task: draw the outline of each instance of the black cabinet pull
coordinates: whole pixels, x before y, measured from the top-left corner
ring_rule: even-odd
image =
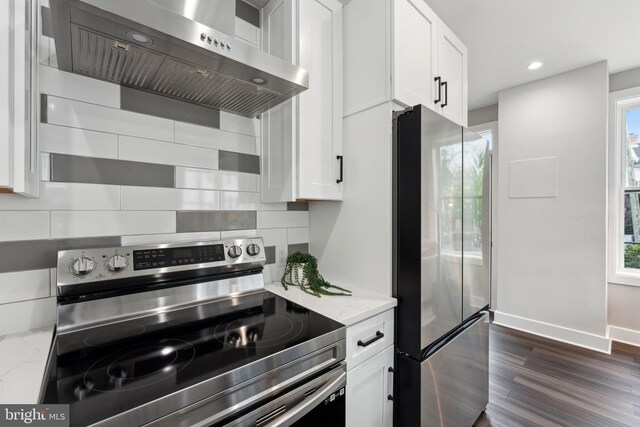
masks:
[[[437,84],[438,90],[438,95],[437,99],[434,100],[435,105],[436,104],[440,102],[441,102],[441,77],[439,76],[437,77],[435,77],[434,80]]]
[[[359,346],[366,347],[379,340],[383,338],[384,334],[380,331],[376,331],[376,336],[366,341],[358,340],[357,345]]]
[[[337,155],[337,159],[340,163],[340,177],[336,181],[338,184],[343,182],[343,156],[341,155]]]
[[[446,82],[442,82],[441,86],[444,86],[445,90],[445,99],[441,106],[444,108],[445,107],[448,105],[448,82],[444,81]]]
[[[391,384],[392,384],[393,375],[395,372],[393,367],[389,367],[388,369],[389,377],[388,385],[388,389],[392,389],[393,388]],[[394,402],[394,398],[393,395],[389,392],[387,399]]]

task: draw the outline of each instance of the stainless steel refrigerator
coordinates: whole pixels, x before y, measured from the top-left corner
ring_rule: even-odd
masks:
[[[443,426],[460,427],[471,426],[488,404],[488,355],[490,284],[490,166],[487,141],[469,130],[446,119],[423,106],[416,106],[394,116],[394,294],[398,300],[396,323],[395,425],[404,427],[415,426]]]

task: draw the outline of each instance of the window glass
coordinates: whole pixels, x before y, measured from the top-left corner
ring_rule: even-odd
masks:
[[[624,268],[640,269],[640,192],[637,191],[637,187],[640,187],[640,148],[638,138],[640,134],[640,108],[626,110],[625,118],[626,128],[623,136],[624,140],[625,160],[625,177],[626,187],[624,190],[624,214],[623,235],[624,253]]]
[[[640,109],[634,109],[626,111],[626,129],[625,133],[626,137],[625,151],[626,155],[626,187],[635,187],[640,186],[640,148],[638,138],[640,134]]]

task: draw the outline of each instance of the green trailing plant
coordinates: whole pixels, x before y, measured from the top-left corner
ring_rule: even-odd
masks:
[[[320,298],[322,295],[341,296],[350,296],[352,291],[331,284],[320,275],[317,265],[317,260],[313,255],[297,252],[288,256],[286,261],[284,273],[281,279],[281,283],[287,291],[289,286],[298,286],[302,291]],[[329,289],[335,289],[343,292],[337,292]]]

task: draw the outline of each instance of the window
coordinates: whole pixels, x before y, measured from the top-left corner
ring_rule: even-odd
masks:
[[[609,282],[640,286],[640,87],[617,92],[611,94],[609,152],[610,160],[609,191],[610,215],[609,234],[610,238],[609,257]]]
[[[624,154],[624,166],[623,210],[624,214],[623,233],[623,264],[624,268],[640,270],[640,148],[638,138],[640,134],[640,105],[624,110],[624,127],[621,131]]]

